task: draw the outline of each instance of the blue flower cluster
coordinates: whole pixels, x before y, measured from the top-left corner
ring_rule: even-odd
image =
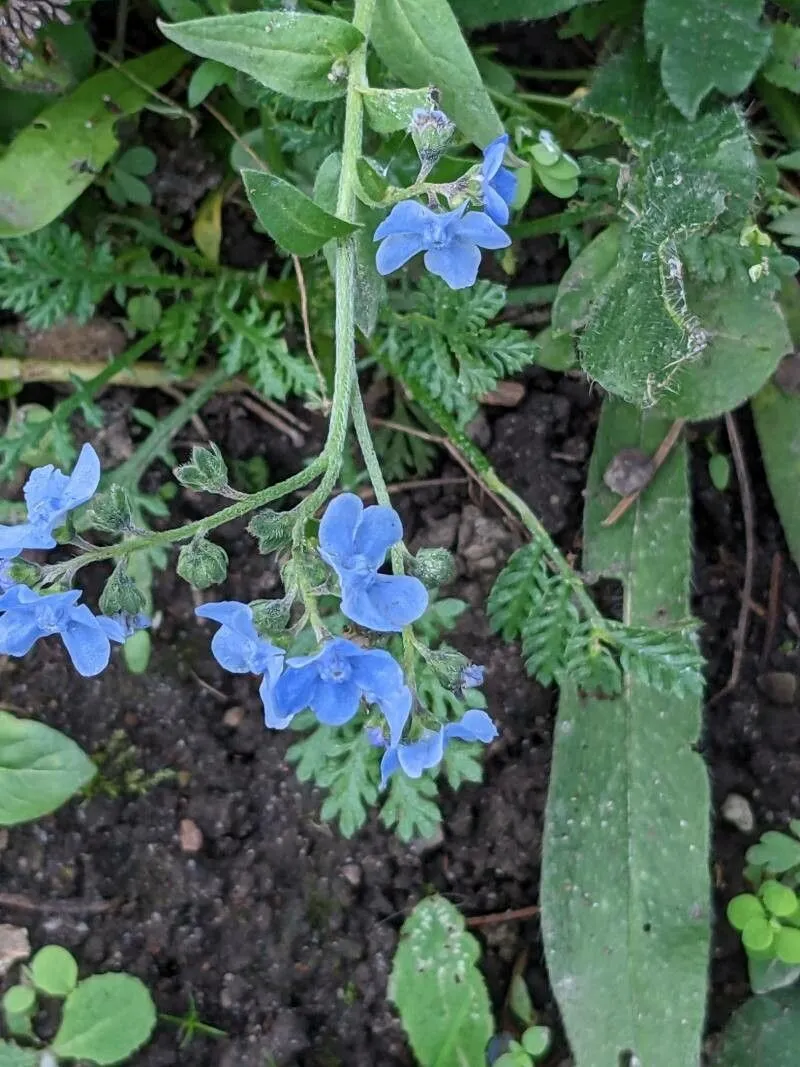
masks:
[[[446,743],[452,739],[489,741],[497,733],[486,712],[468,711],[460,722],[448,724],[437,731],[427,731],[415,742],[401,740],[412,713],[413,697],[396,660],[386,650],[367,648],[349,638],[331,637],[313,655],[292,657],[257,632],[250,605],[230,601],[202,605],[195,613],[220,624],[210,646],[221,667],[234,673],[250,673],[262,676],[259,690],[267,726],[278,730],[287,727],[298,713],[309,708],[323,725],[340,726],[352,720],[363,703],[377,706],[386,724],[372,740],[386,748],[381,771],[384,785],[398,767],[414,777],[440,762]],[[319,553],[338,575],[341,589],[341,609],[347,618],[365,628],[391,634],[417,620],[427,608],[428,594],[421,582],[412,576],[379,574],[389,549],[402,538],[402,525],[395,510],[382,506],[367,507],[353,494],[341,494],[330,503],[319,527]],[[474,668],[463,686],[478,684],[482,677],[481,668]]]
[[[440,277],[454,290],[474,285],[481,258],[481,249],[500,249],[510,245],[510,238],[501,228],[509,220],[509,209],[515,195],[517,183],[515,175],[502,165],[509,138],[507,134],[502,134],[483,150],[483,161],[479,169],[479,193],[484,211],[469,210],[468,200],[448,212],[435,211],[413,200],[407,200],[395,205],[386,219],[381,222],[374,234],[374,239],[381,242],[376,257],[377,271],[384,276],[394,272],[423,250],[425,268]]]
[[[27,521],[15,526],[0,525],[0,655],[24,656],[40,638],[53,635],[60,636],[75,668],[82,676],[89,677],[100,673],[109,663],[111,642],[123,643],[132,632],[149,624],[146,618],[94,616],[87,606],[79,603],[81,592],[77,590],[48,594],[40,593],[12,579],[12,562],[24,549],[49,549],[57,544],[52,532],[63,524],[68,513],[91,499],[97,489],[100,478],[100,461],[92,445],[85,444],[70,476],[49,465],[33,469],[23,489],[27,510]]]

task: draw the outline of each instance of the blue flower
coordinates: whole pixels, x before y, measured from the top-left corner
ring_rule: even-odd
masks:
[[[398,632],[421,616],[428,606],[428,593],[421,581],[415,577],[378,574],[378,569],[384,562],[387,551],[402,538],[402,525],[397,512],[386,506],[365,506],[355,494],[341,494],[330,503],[321,522],[319,531],[320,555],[336,572],[339,578],[342,596],[341,607],[345,616],[363,627],[384,632]]]
[[[499,249],[509,246],[511,240],[488,215],[482,212],[468,211],[466,202],[453,210],[443,213],[434,211],[413,200],[407,200],[395,205],[390,214],[376,229],[373,239],[382,241],[376,256],[377,271],[382,275],[387,275],[400,268],[414,256],[424,250],[424,265],[430,272],[442,278],[451,289],[459,289],[474,285],[481,257],[480,248]]]
[[[485,674],[485,667],[477,664],[469,664],[461,670],[459,681],[459,688],[461,690],[478,687],[483,685]]]
[[[248,604],[234,601],[207,603],[196,609],[196,616],[218,622],[221,626],[212,639],[211,650],[218,663],[226,670],[233,673],[267,674],[274,660],[282,666],[284,651],[259,635],[255,628],[252,610]]]
[[[110,641],[122,643],[125,639],[124,630],[118,621],[103,616],[95,617],[87,606],[78,603],[82,591],[77,590],[47,595],[41,594],[23,585],[15,585],[0,596],[0,653],[16,657],[24,656],[40,638],[56,634],[60,635],[75,668],[84,678],[96,675],[107,667],[110,657]]]
[[[508,134],[503,134],[490,143],[483,151],[484,158],[481,166],[482,188],[485,213],[498,225],[506,225],[509,219],[509,209],[516,193],[517,179],[513,172],[502,165],[509,138]]]
[[[411,708],[411,693],[405,685],[401,667],[388,652],[378,649],[364,649],[344,638],[334,638],[323,645],[319,652],[310,656],[287,658],[285,670],[272,687],[267,724],[279,729],[287,726],[295,715],[307,708],[311,709],[321,723],[331,726],[343,725],[354,717],[363,698],[368,703],[377,703],[389,722],[391,738],[399,739]]]
[[[489,743],[497,734],[497,730],[486,712],[476,709],[468,709],[459,722],[449,723],[434,731],[426,730],[418,740],[393,745],[390,741],[381,763],[381,789],[385,786],[392,774],[399,769],[412,778],[419,778],[425,770],[438,766],[442,759],[446,745],[452,740]]]
[[[32,471],[23,489],[27,508],[27,521],[14,526],[0,526],[0,559],[14,558],[24,549],[45,549],[55,547],[56,542],[51,532],[63,523],[66,516],[70,511],[87,502],[94,495],[100,480],[100,461],[92,445],[84,444],[71,475],[67,476],[50,465],[37,468]]]
[[[122,641],[126,640],[139,630],[146,629],[150,627],[152,621],[149,616],[141,613],[134,615],[122,612],[112,616],[103,616],[97,617],[106,624],[110,622],[120,627],[120,631],[123,636]]]
[[[0,559],[0,594],[4,593],[18,583],[10,576],[10,562],[7,560]]]

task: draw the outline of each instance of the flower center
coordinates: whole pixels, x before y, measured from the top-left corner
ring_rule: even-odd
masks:
[[[428,248],[442,248],[448,244],[448,238],[447,229],[444,223],[438,220],[425,224],[423,235],[424,242]]]
[[[323,681],[337,683],[342,683],[348,680],[352,672],[350,663],[346,658],[337,653],[331,653],[321,666],[319,672],[319,676]]]
[[[65,613],[63,608],[56,607],[44,604],[39,606],[36,612],[36,621],[40,629],[46,634],[51,635],[59,632],[63,627],[65,620]]]

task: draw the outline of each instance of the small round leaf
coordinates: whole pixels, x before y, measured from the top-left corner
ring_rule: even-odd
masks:
[[[521,1043],[525,1050],[532,1056],[537,1057],[545,1055],[550,1045],[551,1040],[551,1036],[549,1028],[544,1026],[532,1026],[526,1030],[522,1036]]]
[[[727,919],[735,929],[742,931],[751,920],[757,918],[764,918],[764,907],[759,899],[752,894],[746,893],[734,897],[727,906]]]
[[[34,1011],[36,1003],[36,996],[35,991],[31,986],[23,985],[15,985],[8,989],[3,997],[2,1006],[5,1013],[9,1015],[26,1015]]]
[[[761,887],[759,892],[765,908],[775,916],[779,918],[784,918],[792,915],[798,909],[798,900],[794,891],[780,882],[773,880],[768,880]]]
[[[148,989],[137,977],[119,973],[108,973],[93,976],[81,982],[66,1000],[60,1027],[51,1045],[52,1052],[60,1059],[86,1059],[103,1067],[123,1061],[148,1040],[156,1022],[155,1008]]]
[[[775,953],[778,959],[787,964],[792,965],[800,965],[800,930],[789,927],[781,927],[775,938]]]
[[[753,917],[744,927],[741,932],[743,946],[749,951],[763,951],[771,947],[774,937],[774,931],[768,920],[763,917]]]
[[[34,957],[31,963],[31,977],[36,987],[45,994],[56,997],[65,997],[76,987],[78,976],[78,966],[70,952],[59,946],[45,946]]]

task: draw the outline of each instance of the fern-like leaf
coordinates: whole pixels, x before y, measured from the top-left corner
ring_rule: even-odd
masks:
[[[398,837],[405,842],[420,838],[424,839],[431,838],[437,831],[441,822],[441,812],[435,800],[437,789],[435,781],[427,775],[412,780],[403,774],[395,774],[391,779],[387,798],[381,809],[380,816],[381,822],[389,829],[394,829]]]

